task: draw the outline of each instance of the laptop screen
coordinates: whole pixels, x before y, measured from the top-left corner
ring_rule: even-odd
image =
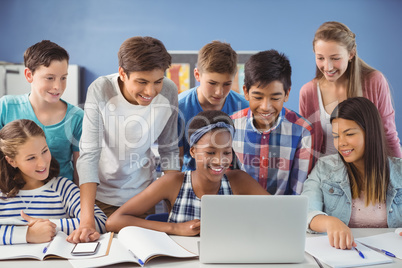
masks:
[[[273,195],[269,196],[249,195],[204,195],[201,200],[200,258],[201,263],[298,263],[304,261],[304,252],[307,222],[307,207],[308,199],[304,196],[285,196]]]

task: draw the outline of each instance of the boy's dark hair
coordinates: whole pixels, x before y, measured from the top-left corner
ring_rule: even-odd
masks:
[[[206,72],[211,73],[215,73],[235,75],[237,71],[237,54],[232,48],[229,43],[226,43],[218,41],[213,41],[209,43],[202,47],[198,54],[197,69],[202,73]]]
[[[68,64],[69,59],[69,55],[65,49],[55,43],[48,40],[44,40],[37,43],[27,49],[24,53],[24,61],[25,67],[29,69],[33,74],[38,67],[42,66],[49,67],[52,61],[56,60],[61,61],[66,60]]]
[[[147,71],[151,71],[155,69],[159,69],[165,71],[171,64],[171,55],[167,51],[163,43],[159,40],[152,37],[146,37],[136,36],[128,39],[123,42],[118,52],[118,57],[119,65],[124,71],[128,77],[131,72]]]
[[[216,110],[207,110],[199,113],[192,119],[189,125],[188,132],[188,139],[197,130],[205,126],[217,123],[218,122],[222,122],[230,125],[234,127],[233,121],[232,120],[229,116],[229,115],[224,112]]]
[[[263,51],[252,55],[245,65],[245,72],[244,84],[248,93],[252,86],[263,87],[274,81],[280,81],[283,85],[284,90],[286,95],[291,87],[291,72],[292,72],[290,63],[286,55],[277,51],[272,49],[272,50]]]

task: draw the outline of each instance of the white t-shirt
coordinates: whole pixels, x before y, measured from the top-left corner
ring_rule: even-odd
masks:
[[[324,139],[325,147],[326,148],[325,152],[320,155],[320,157],[323,156],[334,154],[338,153],[337,152],[336,148],[334,146],[334,141],[332,133],[332,126],[330,122],[330,119],[331,115],[327,113],[323,104],[322,97],[319,85],[317,82],[317,91],[319,103],[320,115],[320,120],[324,135]]]
[[[162,170],[179,170],[177,138],[178,94],[177,87],[171,80],[164,78],[162,90],[152,101],[148,106],[134,105],[127,101],[121,93],[118,83],[118,73],[97,78],[89,87],[84,110],[83,128],[80,145],[80,156],[77,164],[77,168],[81,184],[91,182],[98,183],[96,199],[104,203],[116,206],[121,206],[132,197],[142,191],[156,178],[154,154],[151,149],[152,144],[157,143],[160,156]]]

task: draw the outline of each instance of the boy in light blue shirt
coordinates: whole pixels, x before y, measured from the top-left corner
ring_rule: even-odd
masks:
[[[83,114],[83,110],[62,100],[61,97],[65,90],[67,81],[69,56],[66,50],[53,42],[47,40],[43,40],[28,48],[24,54],[25,71],[24,72],[26,80],[31,84],[31,92],[23,95],[7,95],[0,98],[0,129],[8,123],[17,119],[30,119],[40,126],[45,132],[47,143],[52,154],[60,164],[60,175],[74,181],[78,185],[78,176],[75,170],[75,163],[79,156],[79,141],[81,137]]]
[[[241,95],[231,89],[233,80],[237,71],[237,53],[231,48],[230,44],[218,41],[214,41],[204,46],[199,52],[197,66],[194,70],[194,75],[200,86],[181,93],[179,96],[179,115],[178,130],[179,140],[180,158],[183,159],[182,171],[191,170],[195,170],[195,161],[189,153],[190,147],[187,139],[188,127],[193,117],[202,111],[209,110],[220,110],[230,115],[249,106],[248,101]]]

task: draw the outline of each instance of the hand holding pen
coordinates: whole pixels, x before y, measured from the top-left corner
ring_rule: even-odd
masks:
[[[28,227],[26,235],[26,241],[29,243],[43,243],[51,241],[56,234],[56,224],[47,219],[35,218],[28,215],[21,211],[21,215],[24,220],[28,223],[27,225]]]
[[[358,251],[359,256],[364,259],[365,259],[365,257],[363,253],[358,249],[356,249],[358,248],[354,246],[352,247],[357,253]]]

